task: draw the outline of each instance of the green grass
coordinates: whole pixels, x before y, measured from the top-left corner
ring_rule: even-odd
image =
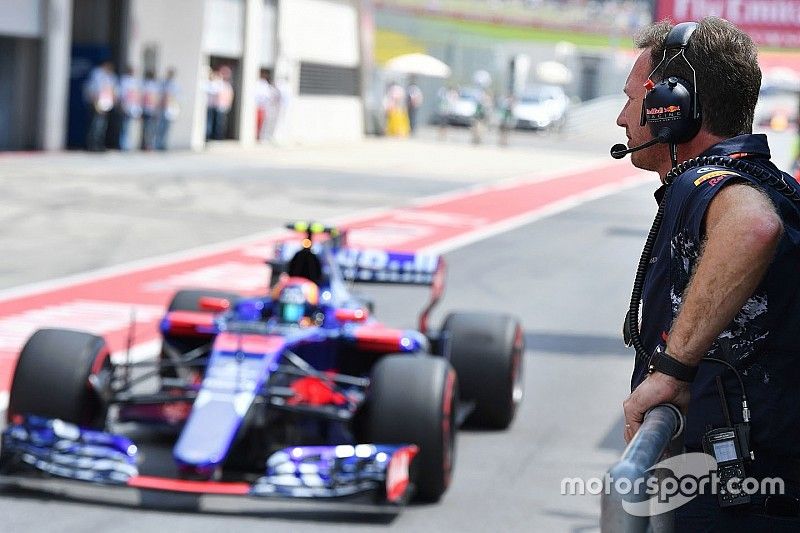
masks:
[[[495,40],[524,41],[553,42],[568,41],[580,46],[595,47],[604,47],[615,46],[625,48],[633,48],[632,37],[627,35],[617,36],[598,34],[585,33],[567,30],[511,26],[474,21],[455,20],[427,15],[420,17],[436,23],[446,30],[453,30]]]

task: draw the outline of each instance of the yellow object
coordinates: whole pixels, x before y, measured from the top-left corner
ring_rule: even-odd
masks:
[[[786,115],[782,113],[777,113],[773,115],[770,121],[770,126],[772,130],[780,132],[788,129],[789,123],[788,119]]]
[[[386,135],[398,137],[407,137],[410,132],[410,125],[408,116],[404,109],[393,108],[387,111]]]

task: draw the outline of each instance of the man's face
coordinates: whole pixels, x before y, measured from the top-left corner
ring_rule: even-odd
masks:
[[[628,139],[628,147],[634,147],[653,139],[648,125],[642,126],[640,124],[642,101],[646,93],[644,85],[652,68],[650,58],[650,50],[646,49],[641,52],[634,65],[625,84],[624,90],[627,100],[616,121],[618,126],[625,128]],[[669,157],[667,146],[663,144],[659,144],[631,154],[631,160],[634,166],[646,170],[657,171]]]

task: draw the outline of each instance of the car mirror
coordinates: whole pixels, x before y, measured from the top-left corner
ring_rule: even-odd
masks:
[[[230,301],[224,298],[212,297],[205,296],[207,297],[201,297],[198,302],[198,306],[202,311],[219,312],[227,311],[230,307]]]
[[[351,309],[341,308],[335,310],[335,318],[341,322],[362,322],[366,321],[369,315],[368,310],[360,308],[356,309]]]

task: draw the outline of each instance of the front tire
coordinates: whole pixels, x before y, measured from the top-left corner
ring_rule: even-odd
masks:
[[[454,464],[456,427],[455,418],[458,396],[457,374],[446,360],[426,355],[389,355],[378,361],[373,368],[369,393],[362,423],[364,442],[392,444],[416,444],[420,449],[412,464],[411,478],[415,485],[417,499],[430,502],[439,500],[449,485]]]
[[[48,418],[58,419],[85,427],[100,429],[104,427],[107,407],[90,383],[90,376],[109,371],[109,350],[103,338],[86,332],[60,329],[40,329],[33,334],[23,348],[16,367],[10,392],[8,414],[9,422],[16,415],[36,415]]]

